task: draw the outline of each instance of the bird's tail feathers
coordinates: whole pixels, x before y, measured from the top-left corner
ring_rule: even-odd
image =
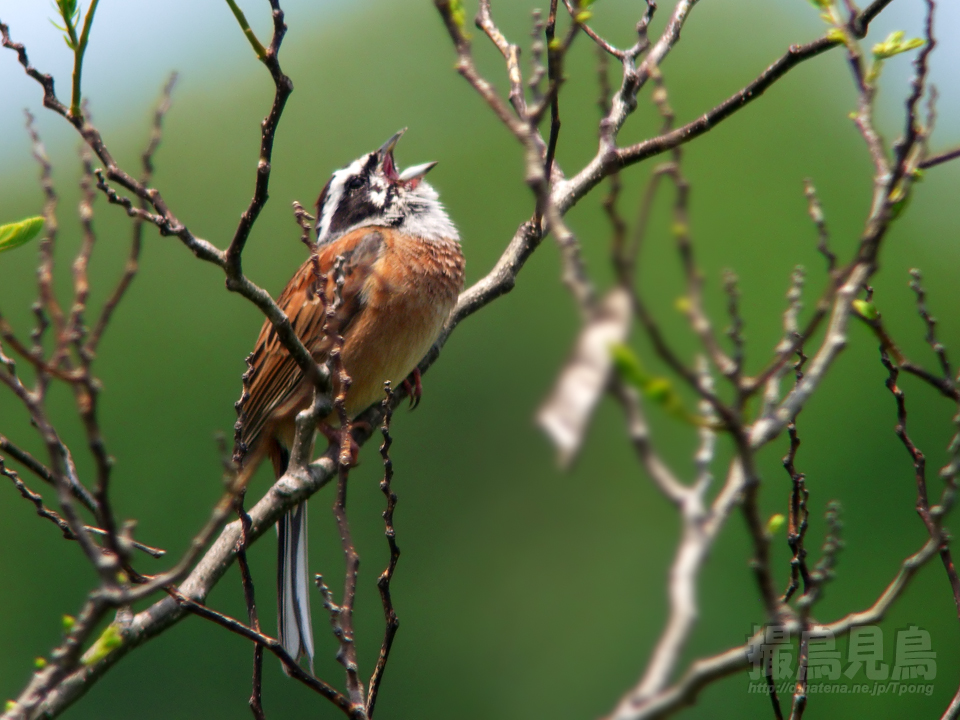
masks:
[[[306,655],[312,675],[313,669],[314,648],[310,604],[310,585],[308,577],[307,552],[307,504],[305,500],[285,514],[278,523],[278,623],[279,639],[286,652],[297,661]]]

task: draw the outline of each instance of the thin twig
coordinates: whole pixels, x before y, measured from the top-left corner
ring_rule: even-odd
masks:
[[[896,400],[897,412],[897,425],[895,431],[902,444],[910,456],[914,466],[917,498],[916,503],[916,510],[924,524],[931,539],[939,544],[938,548],[952,591],[959,618],[960,616],[960,578],[955,567],[949,545],[949,536],[941,528],[942,516],[946,508],[940,507],[935,510],[930,506],[926,478],[926,460],[922,451],[914,444],[907,430],[907,413],[904,393],[897,383],[899,370],[891,360],[885,349],[881,348],[881,361],[889,374],[884,383]],[[952,502],[952,489],[949,482],[944,491]],[[945,504],[947,500],[941,500],[941,506]]]
[[[236,551],[236,555],[247,609],[249,626],[255,632],[260,633],[260,626],[255,597],[255,589],[246,554],[246,550],[250,542],[251,518],[244,508],[244,494],[237,496],[236,505],[236,510],[240,520],[241,532]],[[262,673],[263,645],[255,643],[254,651],[251,695],[248,702],[255,720],[265,720],[262,704]]]
[[[170,595],[179,607],[186,611],[213,622],[236,634],[246,638],[274,654],[283,664],[289,675],[329,700],[349,717],[354,717],[349,700],[328,684],[308,673],[285,651],[279,640],[265,635],[249,627],[230,617],[215,611],[174,590],[169,590]]]
[[[124,296],[139,268],[139,260],[142,244],[144,218],[136,215],[133,219],[131,246],[124,272],[113,292],[104,305],[86,344],[86,349],[91,355],[95,355],[101,339],[117,307]],[[139,182],[144,186],[148,186],[152,180],[154,168],[153,157],[162,139],[162,126],[164,118],[170,107],[172,91],[178,78],[177,73],[172,73],[162,91],[160,100],[155,110],[153,123],[147,147],[141,156],[142,172]],[[139,197],[139,208],[147,213],[147,201]]]
[[[381,574],[377,582],[384,613],[385,629],[377,664],[369,682],[366,706],[367,716],[372,719],[380,685],[390,652],[399,624],[399,620],[394,608],[391,594],[390,585],[400,554],[393,523],[393,516],[397,501],[397,494],[392,490],[393,470],[393,463],[389,453],[393,440],[390,433],[390,423],[392,416],[393,393],[389,381],[385,385],[385,397],[382,403],[383,421],[381,427],[383,439],[380,451],[384,467],[384,476],[379,486],[388,501],[383,514],[385,534],[390,552],[390,556],[387,567]]]
[[[826,259],[828,273],[833,275],[836,265],[836,255],[829,248],[829,233],[827,228],[824,214],[812,181],[808,178],[804,181],[805,192],[808,202],[808,212],[818,231],[818,241],[817,250]]]
[[[960,148],[954,148],[954,149],[937,154],[926,158],[918,164],[918,168],[923,169],[931,168],[955,159],[960,158]]]
[[[914,268],[909,271],[911,276],[910,288],[915,292],[917,311],[926,326],[925,340],[938,359],[944,379],[950,380],[953,375],[945,346],[938,340],[936,332],[936,319],[930,314],[926,304],[926,293],[922,285],[922,276],[919,269]]]

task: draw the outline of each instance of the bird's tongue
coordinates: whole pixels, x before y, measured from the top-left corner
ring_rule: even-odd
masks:
[[[391,182],[395,182],[399,177],[396,168],[392,152],[392,151],[385,153],[382,163],[383,173]]]

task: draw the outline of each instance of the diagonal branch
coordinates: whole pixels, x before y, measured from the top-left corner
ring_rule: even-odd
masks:
[[[277,128],[288,98],[293,90],[292,80],[282,72],[278,56],[281,44],[287,29],[278,0],[271,0],[274,31],[269,48],[265,51],[250,31],[248,37],[252,38],[259,58],[269,70],[275,85],[274,99],[270,112],[261,124],[261,145],[254,194],[248,207],[243,214],[225,256],[225,270],[229,279],[242,277],[241,255],[254,224],[267,201],[271,169],[273,146]],[[242,14],[232,0],[227,0],[245,31],[249,31]]]

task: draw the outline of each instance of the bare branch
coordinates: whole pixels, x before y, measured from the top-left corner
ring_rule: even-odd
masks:
[[[86,352],[95,355],[101,339],[117,307],[124,296],[139,268],[139,258],[141,250],[144,218],[136,215],[133,221],[130,253],[122,276],[115,289],[102,308],[100,316],[86,344]],[[154,172],[153,158],[162,138],[162,125],[164,118],[170,107],[172,91],[178,77],[176,73],[172,73],[162,91],[160,100],[155,110],[152,128],[147,147],[141,156],[142,170],[140,182],[143,186],[149,186]],[[147,213],[147,203],[145,199],[139,198],[139,209]]]
[[[827,270],[832,276],[836,266],[836,255],[829,249],[829,235],[822,207],[817,196],[812,180],[808,179],[804,181],[805,192],[808,202],[808,212],[818,231],[819,240],[817,249],[827,262]]]
[[[921,169],[926,169],[931,168],[958,158],[960,158],[960,148],[956,148],[951,150],[943,152],[933,156],[928,157],[919,163],[918,167]]]
[[[393,605],[390,586],[400,553],[393,524],[393,515],[397,502],[397,496],[391,485],[393,477],[393,465],[389,452],[393,441],[390,432],[390,423],[392,416],[392,399],[393,393],[389,382],[385,382],[385,397],[381,406],[383,418],[381,429],[383,440],[380,451],[384,467],[384,476],[379,486],[388,501],[383,514],[385,534],[390,552],[390,556],[387,567],[381,574],[377,582],[384,612],[385,630],[377,663],[369,683],[366,704],[367,717],[372,719],[380,686],[395,635],[399,626],[399,621]]]
[[[704,687],[718,680],[744,670],[750,666],[749,658],[755,656],[764,641],[764,631],[760,630],[744,645],[732,648],[714,656],[694,661],[678,682],[646,700],[622,704],[616,713],[610,716],[607,720],[644,720],[663,717],[693,702]],[[825,625],[823,629],[840,638],[856,626],[879,623],[897,599],[901,596],[915,575],[937,552],[937,543],[929,539],[919,550],[902,561],[899,571],[880,597],[874,604],[865,610],[849,614],[835,622]],[[783,620],[783,629],[795,634],[800,628],[799,619],[787,619]]]
[[[949,545],[949,538],[941,528],[942,516],[953,500],[953,490],[951,480],[955,480],[948,471],[948,482],[939,508],[934,512],[929,503],[926,475],[926,460],[924,454],[916,446],[907,432],[907,413],[904,394],[897,384],[899,370],[891,361],[885,349],[881,348],[881,362],[889,373],[885,383],[896,401],[898,421],[895,432],[913,461],[917,493],[916,510],[924,524],[931,539],[939,542],[938,550],[951,586],[958,615],[960,618],[960,578],[954,565]]]
[[[181,609],[204,618],[256,643],[258,647],[265,648],[281,660],[289,675],[329,700],[349,717],[353,717],[349,700],[329,685],[303,670],[285,650],[279,640],[267,636],[227,616],[217,612],[180,593],[171,591],[171,596]]]
[[[238,281],[242,275],[241,256],[251,230],[268,198],[274,137],[287,100],[294,88],[291,79],[282,72],[278,55],[282,41],[287,29],[278,0],[271,0],[274,29],[270,47],[265,51],[250,31],[248,37],[255,45],[258,57],[269,69],[275,85],[275,96],[270,112],[261,124],[261,145],[254,193],[249,205],[243,214],[225,255],[224,269],[228,278],[228,288],[230,280]],[[238,8],[233,11],[245,32],[250,30]],[[236,7],[229,0],[232,9]]]
[[[922,285],[922,276],[919,269],[913,268],[910,272],[911,278],[910,287],[914,292],[916,299],[917,311],[926,326],[926,334],[925,339],[933,352],[937,356],[944,379],[951,380],[953,375],[945,347],[938,339],[936,333],[936,319],[930,314],[926,304],[926,293]]]

